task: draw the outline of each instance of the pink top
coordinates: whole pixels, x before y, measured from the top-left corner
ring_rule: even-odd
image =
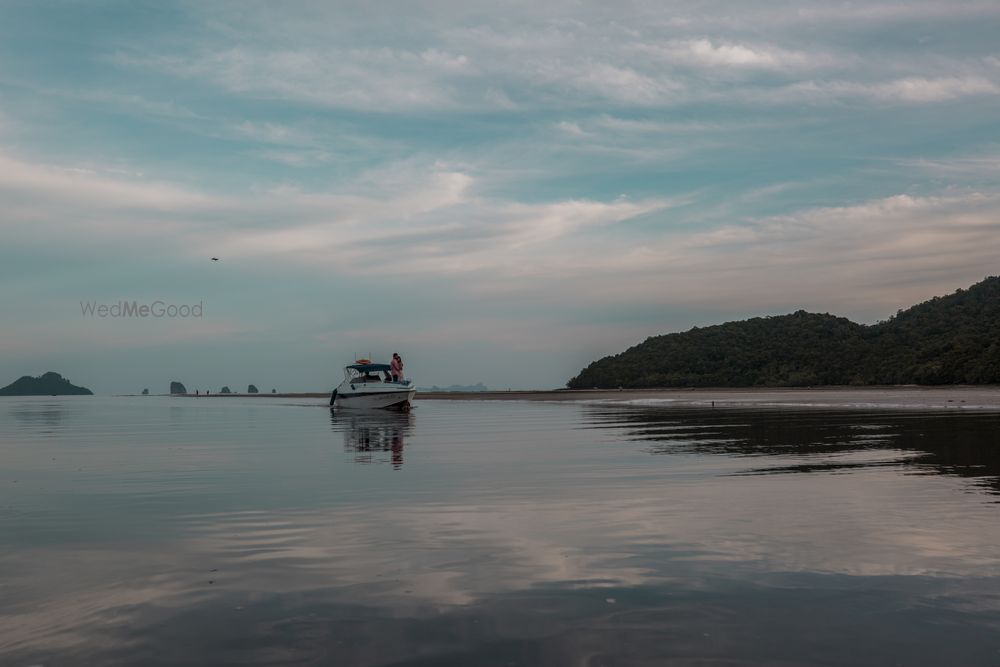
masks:
[[[395,357],[391,360],[390,365],[391,372],[394,376],[398,376],[402,380],[402,369],[403,365],[401,361]]]

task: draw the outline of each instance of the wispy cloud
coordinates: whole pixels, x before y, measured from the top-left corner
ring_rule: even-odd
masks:
[[[793,11],[775,12],[770,16],[778,21],[820,23],[832,22],[839,23],[876,22],[881,23],[908,23],[914,21],[936,19],[950,21],[996,18],[1000,17],[1000,10],[995,3],[987,1],[956,2],[945,4],[937,2],[898,2],[895,1],[845,5],[832,5],[825,3],[797,6]],[[778,14],[785,14],[782,19]]]
[[[0,188],[22,203],[0,218],[0,224],[10,225],[25,217],[36,221],[37,242],[56,234],[66,238],[92,238],[93,231],[115,235],[117,251],[133,237],[147,243],[150,233],[159,237],[161,251],[172,247],[176,253],[202,255],[206,244],[227,257],[253,257],[284,261],[313,263],[318,270],[442,275],[462,271],[476,271],[497,258],[509,267],[516,267],[515,251],[532,246],[550,247],[555,241],[586,229],[622,222],[671,205],[664,199],[633,202],[625,199],[608,202],[577,200],[530,204],[477,196],[473,177],[442,165],[413,164],[364,174],[342,192],[313,192],[283,186],[243,197],[210,196],[167,184],[35,164],[0,155]],[[90,212],[85,216],[67,217],[67,211],[84,207]],[[389,265],[378,261],[389,253],[402,253]],[[214,218],[215,224],[207,227],[203,219]],[[188,247],[196,237],[198,247]]]
[[[116,209],[143,208],[149,210],[187,210],[211,205],[213,200],[209,197],[172,184],[139,179],[131,180],[111,176],[91,168],[48,165],[26,161],[0,153],[0,189],[11,193],[35,195],[39,201],[56,200]]]
[[[335,49],[309,50],[277,47],[270,49],[235,47],[220,51],[210,51],[192,57],[178,56],[145,56],[117,53],[113,61],[122,66],[146,68],[183,78],[207,80],[233,93],[265,98],[283,98],[333,107],[380,110],[394,110],[450,107],[458,105],[458,99],[448,87],[447,79],[462,73],[469,65],[464,57],[431,50],[417,52],[388,49]]]
[[[779,96],[855,98],[916,104],[996,92],[998,84],[985,59],[975,62],[904,48],[894,52],[882,43],[870,58],[847,42],[822,37],[822,28],[834,13],[841,21],[875,17],[889,22],[950,15],[946,10],[928,5],[875,4],[832,11],[818,4],[773,10],[724,11],[719,17],[695,5],[679,3],[674,20],[627,13],[607,22],[598,8],[584,6],[573,21],[527,10],[521,21],[447,29],[428,27],[423,39],[400,35],[397,41],[409,44],[409,48],[354,46],[355,35],[338,32],[322,36],[308,28],[294,37],[253,22],[254,11],[239,22],[266,37],[225,46],[207,46],[192,55],[118,51],[113,61],[121,66],[154,70],[186,79],[206,80],[238,95],[291,100],[334,108],[386,111],[542,108],[579,108],[601,100],[623,105],[658,107],[725,99],[733,103],[754,103],[774,92]],[[780,19],[814,24],[819,38],[806,43]],[[953,16],[992,16],[996,12],[981,3],[962,3]],[[778,81],[762,79],[759,73],[780,77]],[[817,80],[818,70],[832,75]],[[267,11],[259,20],[274,20]],[[229,33],[222,42],[235,41]]]
[[[1000,193],[969,192],[922,197],[900,194],[849,206],[806,209],[789,215],[771,217],[670,236],[637,252],[621,258],[616,268],[647,275],[658,274],[667,288],[666,300],[720,304],[733,307],[745,298],[761,301],[763,294],[773,294],[772,307],[787,308],[795,304],[837,304],[856,310],[903,304],[930,290],[947,291],[950,284],[960,285],[996,272],[995,258],[1000,250]],[[642,290],[644,298],[656,299],[657,291]],[[606,295],[625,296],[611,284]],[[900,287],[899,276],[908,276],[907,287]]]
[[[44,235],[81,236],[91,232],[87,222],[63,220],[60,212],[75,205],[130,210],[129,216],[101,220],[102,233],[114,233],[122,244],[131,234],[148,241],[149,222],[167,212],[209,211],[227,221],[213,230],[190,218],[155,228],[163,245],[179,255],[203,253],[203,244],[231,259],[243,257],[307,267],[321,274],[344,272],[401,275],[424,279],[463,274],[461,290],[530,291],[538,281],[568,281],[566,298],[622,302],[701,302],[732,306],[765,293],[780,294],[783,300],[835,298],[864,289],[869,302],[878,284],[901,272],[917,275],[950,267],[953,274],[989,273],[1000,248],[1000,194],[971,192],[919,197],[902,194],[850,206],[807,209],[795,213],[684,231],[683,213],[669,213],[680,201],[664,199],[596,201],[584,200],[526,203],[479,196],[474,177],[439,166],[407,165],[402,169],[368,173],[346,192],[311,192],[284,188],[258,193],[249,199],[209,197],[166,184],[139,184],[102,175],[69,173],[4,157],[2,189],[32,198],[36,217],[49,217]],[[650,214],[661,221],[653,235],[638,243],[635,234],[609,232]],[[265,223],[266,218],[281,215],[281,225]],[[549,287],[549,299],[561,290]]]
[[[981,76],[952,76],[935,78],[911,77],[871,83],[863,83],[847,81],[810,81],[793,84],[778,92],[777,97],[795,98],[817,101],[841,98],[865,98],[884,103],[931,103],[951,100],[969,96],[997,95],[1000,91],[1000,83]]]
[[[792,70],[828,67],[838,64],[840,60],[832,55],[784,49],[770,44],[753,45],[700,38],[684,40],[669,40],[665,42],[639,44],[636,50],[665,63],[692,67],[757,70]]]
[[[936,174],[940,176],[959,177],[975,177],[994,178],[1000,170],[1000,153],[982,155],[966,156],[948,156],[936,158],[920,158],[898,159],[894,162],[905,168],[910,168]]]
[[[279,123],[267,122],[256,122],[247,120],[235,125],[236,132],[249,138],[260,142],[287,145],[308,145],[314,141],[314,137],[298,128]]]
[[[200,116],[191,110],[171,100],[159,100],[136,94],[116,92],[107,90],[57,90],[52,93],[104,106],[113,112],[186,120],[196,119]]]
[[[312,167],[329,163],[335,159],[335,155],[331,152],[319,150],[301,149],[303,150],[257,150],[250,154],[260,158],[280,163],[291,167],[302,168]]]

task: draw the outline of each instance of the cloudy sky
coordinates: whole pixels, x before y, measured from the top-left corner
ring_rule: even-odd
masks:
[[[329,389],[353,354],[401,352],[419,385],[483,382],[493,388],[559,387],[585,364],[657,333],[803,308],[874,323],[909,305],[1000,273],[1000,9],[996,2],[599,2],[147,3],[14,1],[0,6],[0,382],[53,369],[101,393],[165,390],[171,378],[196,388]],[[80,302],[113,303],[203,304],[202,318],[101,318],[82,315]]]

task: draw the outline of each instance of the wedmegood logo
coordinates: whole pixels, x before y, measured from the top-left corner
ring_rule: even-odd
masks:
[[[204,309],[202,300],[196,304],[174,304],[159,300],[148,303],[141,303],[135,300],[129,301],[123,301],[111,303],[99,303],[95,301],[80,302],[82,316],[87,317],[112,318],[202,318]]]

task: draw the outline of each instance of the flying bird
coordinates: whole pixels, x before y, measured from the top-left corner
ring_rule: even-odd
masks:
[[[219,258],[215,257],[212,257],[211,260],[214,261],[219,261]]]

